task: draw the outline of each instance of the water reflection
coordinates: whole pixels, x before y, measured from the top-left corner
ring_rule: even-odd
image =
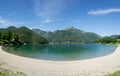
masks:
[[[33,58],[41,59],[50,60],[78,60],[91,58],[103,56],[111,53],[115,50],[115,46],[111,46],[100,44],[74,44],[70,45],[66,44],[48,45],[39,45],[36,44],[32,45],[25,45],[21,46],[19,45],[7,47],[6,46],[7,52],[22,56]]]

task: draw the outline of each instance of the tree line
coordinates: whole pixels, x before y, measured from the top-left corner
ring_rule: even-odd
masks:
[[[4,45],[5,44],[14,44],[12,45],[17,44],[21,44],[19,45],[27,44],[31,44],[35,43],[40,44],[48,44],[49,43],[48,40],[43,37],[42,37],[35,33],[31,30],[24,26],[19,28],[13,27],[15,26],[11,26],[7,28],[0,29],[0,44]]]
[[[105,37],[101,39],[94,42],[95,43],[120,43],[120,35],[116,36],[118,37],[113,38],[109,37]]]
[[[9,30],[7,31],[0,32],[0,44],[24,44],[25,42],[25,35],[23,34],[13,33],[13,32]]]

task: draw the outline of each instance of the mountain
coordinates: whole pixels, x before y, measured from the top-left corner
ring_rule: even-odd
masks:
[[[11,26],[7,28],[4,28],[0,29],[0,34],[1,38],[0,36],[1,39],[0,40],[9,40],[6,42],[10,41],[18,42],[31,43],[29,44],[33,43],[37,43],[42,44],[48,43],[47,39],[46,39],[43,37],[37,34],[31,30],[24,26],[19,28],[13,27],[15,26]]]
[[[110,35],[112,36],[106,36],[112,38],[117,38],[119,36],[120,36],[120,35]]]
[[[72,26],[70,27],[65,28],[62,30],[68,30],[79,31],[83,32],[83,31],[76,28]]]
[[[94,42],[95,43],[104,43],[115,44],[119,44],[120,42],[120,35],[112,35],[110,36],[106,36],[102,38],[101,39]]]
[[[98,35],[94,33],[90,32],[86,32],[81,30],[74,27],[70,27],[66,28],[62,30],[57,30],[53,32],[48,32],[37,29],[33,29],[34,32],[42,36],[43,37],[45,37],[49,42],[54,43],[69,43],[67,44],[72,43],[70,44],[79,43],[91,43],[95,41],[95,40],[99,40],[101,37]]]

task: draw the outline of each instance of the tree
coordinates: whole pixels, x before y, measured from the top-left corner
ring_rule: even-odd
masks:
[[[30,44],[34,43],[38,43],[43,44],[44,43],[48,43],[48,41],[44,38],[35,33],[31,30],[26,27],[23,27],[17,28],[13,26],[11,26],[5,29],[0,29],[0,44],[16,44],[14,45],[20,44],[21,45],[25,43],[30,43]]]
[[[12,36],[12,32],[10,30],[2,32],[1,37],[1,39],[6,40],[10,40]]]
[[[116,40],[118,39],[107,37],[104,38],[97,41],[94,42],[96,43],[116,43],[118,41]]]
[[[120,34],[118,37],[117,35],[117,39],[120,39]]]
[[[15,41],[19,41],[19,34],[18,33],[14,33],[12,36],[12,40]]]
[[[1,35],[2,33],[0,31],[0,41],[1,39]]]
[[[20,34],[19,37],[19,41],[24,44],[25,42],[25,35],[24,34]]]

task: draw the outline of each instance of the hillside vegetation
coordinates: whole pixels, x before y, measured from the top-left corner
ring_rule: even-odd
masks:
[[[57,30],[53,32],[48,32],[37,29],[33,29],[34,32],[42,36],[42,37],[46,37],[44,38],[48,39],[49,42],[54,43],[63,43],[67,44],[65,43],[69,44],[82,43],[93,43],[95,41],[100,39],[101,37],[98,35],[94,33],[90,32],[85,32],[76,28],[72,27],[68,27],[70,28],[66,28],[62,30]]]
[[[30,44],[34,43],[45,44],[49,42],[46,40],[46,39],[35,33],[31,30],[24,26],[19,28],[13,27],[15,26],[11,26],[7,28],[0,29],[0,44]]]
[[[112,36],[102,38],[102,39],[95,41],[95,43],[112,43],[117,44],[115,43],[120,44],[120,35],[114,35],[114,36],[113,38],[113,34]]]

